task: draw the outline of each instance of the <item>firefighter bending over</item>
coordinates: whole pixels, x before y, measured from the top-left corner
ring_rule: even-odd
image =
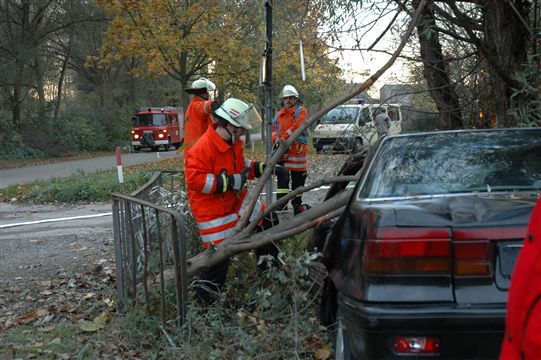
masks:
[[[259,115],[253,106],[237,99],[229,98],[221,106],[216,102],[212,106],[212,114],[217,127],[210,127],[192,147],[186,155],[186,166],[185,171],[189,202],[201,236],[203,246],[217,245],[232,233],[237,222],[243,214],[251,198],[251,193],[245,188],[246,180],[261,176],[265,166],[262,162],[244,159],[243,148],[244,144],[240,137],[252,128],[251,122],[261,121]],[[223,289],[230,260],[226,259],[203,272],[200,276],[202,285],[196,289],[198,301],[205,303],[211,302],[215,294]],[[272,214],[259,223],[259,231],[266,229],[278,223],[277,215]],[[278,250],[273,244],[260,247],[256,251],[257,256],[269,254],[276,257]],[[258,200],[249,221],[262,214],[266,206]]]
[[[294,190],[305,185],[307,174],[307,129],[291,144],[287,152],[277,164],[284,165],[287,171],[282,174],[277,174],[277,200],[289,193],[289,184],[291,176],[291,190]],[[274,147],[279,146],[280,142],[286,141],[289,137],[302,123],[307,118],[308,114],[307,110],[300,104],[298,91],[291,85],[285,85],[280,96],[282,99],[282,107],[274,118],[273,122],[272,135]],[[309,208],[307,204],[302,204],[302,194],[298,194],[291,202],[293,207],[294,215],[302,212]],[[287,204],[283,209],[287,210]]]
[[[186,92],[194,95],[186,111],[185,116],[184,123],[185,125],[184,134],[185,154],[191,146],[204,134],[208,127],[213,125],[214,123],[211,116],[211,105],[214,101],[210,99],[210,92],[216,90],[216,85],[206,78],[201,78],[194,81],[190,88],[185,89]]]

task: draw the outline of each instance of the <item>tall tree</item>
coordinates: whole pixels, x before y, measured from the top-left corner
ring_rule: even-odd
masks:
[[[8,105],[12,114],[13,126],[20,131],[22,105],[32,90],[37,96],[40,112],[44,113],[46,100],[45,88],[49,84],[52,77],[59,65],[55,58],[53,42],[57,39],[70,31],[74,24],[92,20],[85,12],[74,12],[74,2],[67,0],[2,0],[0,4],[0,65],[0,83],[1,95]]]
[[[450,79],[448,62],[444,56],[438,33],[436,29],[436,20],[434,12],[433,3],[430,3],[425,6],[420,20],[417,25],[417,33],[419,41],[421,58],[424,65],[423,73],[428,85],[429,91],[437,106],[440,116],[441,129],[458,129],[463,127],[462,115],[460,109],[459,98]],[[413,5],[414,9],[418,7],[420,2],[419,0],[414,0]]]

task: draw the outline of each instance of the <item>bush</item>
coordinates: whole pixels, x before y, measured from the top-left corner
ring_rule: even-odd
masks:
[[[23,144],[21,136],[14,127],[12,121],[11,114],[0,110],[0,129],[3,129],[0,133],[0,160],[25,159],[41,157],[45,155],[42,151],[27,147]]]

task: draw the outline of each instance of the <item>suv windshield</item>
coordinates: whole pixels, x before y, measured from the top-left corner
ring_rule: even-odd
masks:
[[[359,112],[359,107],[338,107],[333,109],[327,113],[321,118],[320,123],[323,124],[354,124]]]
[[[134,127],[135,126],[161,126],[166,125],[166,114],[137,114],[133,122]]]
[[[373,198],[441,194],[458,192],[541,189],[541,129],[524,130],[482,131],[437,133],[391,138],[384,142],[373,163],[366,178],[365,184],[359,191],[359,198]]]

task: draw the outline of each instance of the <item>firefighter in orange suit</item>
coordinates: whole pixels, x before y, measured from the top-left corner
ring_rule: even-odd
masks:
[[[243,152],[244,142],[239,138],[252,128],[251,122],[262,121],[254,107],[240,100],[232,98],[220,105],[216,102],[212,106],[212,113],[217,128],[210,127],[192,147],[186,155],[185,175],[189,201],[195,219],[198,225],[204,247],[219,244],[232,233],[237,222],[243,214],[251,198],[251,193],[245,188],[246,180],[261,176],[265,165],[260,162],[245,159]],[[229,264],[229,258],[205,270],[200,276],[202,286],[197,287],[197,297],[203,304],[213,300],[215,294],[223,289]],[[258,256],[266,254],[277,256],[277,248],[271,244],[255,250]],[[273,214],[259,223],[259,230],[265,229],[277,223],[277,215]],[[258,200],[251,216],[250,221],[263,212],[266,206]]]
[[[305,185],[307,174],[307,141],[308,135],[306,130],[292,143],[287,152],[277,164],[284,165],[288,171],[283,174],[278,174],[277,179],[277,200],[289,193],[289,183],[291,177],[291,190],[294,190]],[[285,85],[280,96],[282,99],[282,107],[273,120],[272,136],[274,146],[277,147],[282,141],[286,141],[289,137],[304,121],[308,115],[307,110],[300,104],[298,91],[291,85]],[[302,194],[298,194],[291,202],[293,207],[294,215],[305,211],[309,206],[302,203]]]
[[[184,136],[185,152],[205,133],[208,127],[213,125],[214,123],[211,116],[211,106],[214,101],[210,99],[209,92],[216,90],[216,85],[206,78],[201,78],[194,81],[190,88],[185,89],[186,92],[194,95],[186,111],[184,121]]]

